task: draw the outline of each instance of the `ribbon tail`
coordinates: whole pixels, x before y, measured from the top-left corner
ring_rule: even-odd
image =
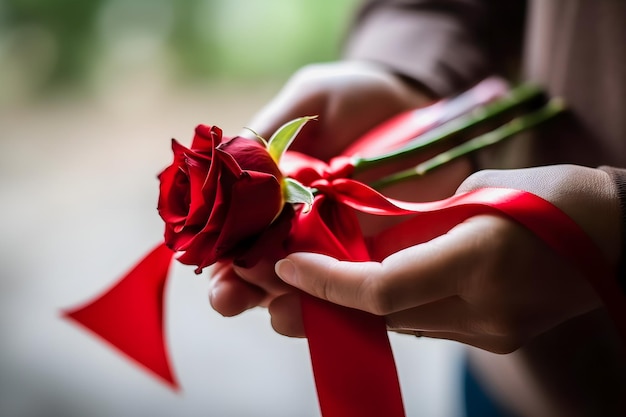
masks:
[[[405,417],[400,385],[391,347],[388,337],[385,319],[362,311],[339,306],[303,293],[301,297],[303,322],[308,341],[312,366],[322,415],[326,417]],[[326,254],[347,260],[362,261],[370,259],[357,219],[352,209],[318,195],[310,212],[300,213],[293,227],[289,251],[310,251]]]
[[[400,386],[392,350],[387,334],[387,330],[384,317],[332,304],[303,293],[301,297],[303,320],[306,332],[321,411],[324,417],[374,417],[383,416],[404,417],[405,415]]]
[[[121,352],[157,376],[173,389],[177,390],[179,386],[173,375],[165,342],[163,321],[164,299],[164,289],[174,252],[161,243],[149,253],[110,289],[85,305],[72,310],[64,311],[63,315],[94,333],[109,343]]]

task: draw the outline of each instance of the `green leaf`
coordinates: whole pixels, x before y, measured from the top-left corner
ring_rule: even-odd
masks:
[[[286,123],[277,130],[270,138],[268,142],[268,151],[274,161],[278,164],[282,156],[291,144],[302,128],[308,121],[316,119],[317,116],[306,116],[304,117],[298,118]]]
[[[285,193],[284,191],[285,201],[288,203],[296,204],[297,203],[301,203],[305,204],[305,211],[308,211],[313,202],[313,194],[311,189],[305,186],[299,182],[291,178],[284,178],[284,185]]]

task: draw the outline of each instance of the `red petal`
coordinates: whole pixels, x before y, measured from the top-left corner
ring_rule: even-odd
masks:
[[[213,149],[222,142],[222,130],[216,126],[201,125],[196,127],[194,136],[191,147],[193,151],[211,155]]]
[[[232,250],[237,244],[260,233],[268,227],[280,212],[283,204],[280,184],[275,177],[269,174],[250,172],[249,176],[243,177],[233,185],[228,214],[225,218],[217,244],[218,255]]]

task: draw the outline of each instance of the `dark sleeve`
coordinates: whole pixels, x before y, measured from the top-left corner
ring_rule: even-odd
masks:
[[[373,61],[386,66],[398,74],[419,83],[436,96],[443,97],[463,90],[487,76],[499,72],[499,67],[510,66],[509,57],[520,54],[525,5],[521,1],[455,0],[366,0],[358,11],[345,45],[344,58]],[[504,28],[507,33],[498,33]]]
[[[618,279],[621,287],[626,295],[626,169],[621,169],[604,166],[599,168],[608,173],[613,180],[616,186],[620,202],[622,222],[621,228],[622,232],[622,240],[621,238],[622,245],[618,273]]]

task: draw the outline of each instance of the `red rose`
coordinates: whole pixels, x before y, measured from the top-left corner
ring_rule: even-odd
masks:
[[[223,142],[222,132],[218,127],[198,125],[190,150],[175,141],[171,141],[175,161],[160,174],[160,193],[157,210],[165,223],[165,242],[172,250],[184,252],[178,259],[181,263],[198,266],[197,272],[219,260],[231,259],[247,244],[265,230],[280,213],[284,204],[282,189],[283,177],[278,167],[264,146],[257,142],[238,137]]]

